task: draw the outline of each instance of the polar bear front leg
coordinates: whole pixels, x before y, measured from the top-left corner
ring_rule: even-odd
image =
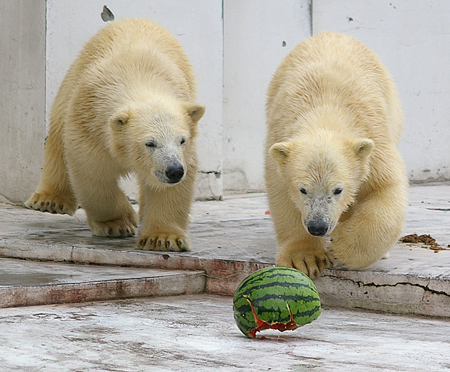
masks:
[[[142,229],[141,235],[138,239],[136,245],[138,249],[162,251],[187,251],[191,250],[190,242],[187,236],[188,222],[193,190],[190,190],[191,186],[185,180],[182,184],[157,190],[141,185],[140,208],[141,229]]]
[[[93,235],[98,236],[125,237],[135,235],[137,231],[137,224],[138,220],[137,215],[118,184],[119,175],[110,168],[107,172],[101,167],[89,167],[88,162],[83,163],[68,156],[68,161],[72,185],[76,195],[86,213],[88,222]]]
[[[331,261],[326,248],[325,239],[304,235],[306,236],[295,238],[293,236],[292,240],[284,242],[280,242],[277,258],[277,265],[291,267],[295,268],[312,278],[320,276],[323,270],[331,265]]]
[[[273,195],[269,193],[270,209],[275,228],[277,235],[278,246],[277,265],[291,267],[295,268],[312,278],[319,276],[323,270],[331,265],[331,260],[326,248],[325,238],[315,237],[311,235],[305,230],[301,221],[301,215],[290,200],[286,193],[280,193]]]
[[[341,263],[349,269],[362,269],[367,267],[374,263],[385,255],[396,242],[401,235],[406,215],[407,202],[406,195],[406,188],[400,181],[398,186],[378,191],[370,195],[364,200],[358,203],[354,206],[350,217],[337,225],[331,236],[331,253],[337,261]]]

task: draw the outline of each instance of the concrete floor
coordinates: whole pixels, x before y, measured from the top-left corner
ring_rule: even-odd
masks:
[[[141,371],[206,371],[295,371],[346,372],[355,371],[368,372],[391,371],[414,372],[437,372],[450,370],[450,323],[439,320],[325,308],[316,321],[294,331],[262,333],[266,338],[251,340],[244,337],[233,323],[232,302],[231,297],[204,295],[183,296],[90,303],[79,305],[57,305],[7,309],[0,310],[0,367],[2,371],[32,372],[95,371],[136,372]]]
[[[400,244],[392,249],[390,258],[378,262],[366,270],[354,271],[331,268],[315,281],[325,308],[318,320],[293,332],[271,332],[264,339],[250,340],[245,338],[234,325],[231,297],[212,295],[221,293],[231,295],[243,277],[259,268],[275,264],[276,243],[265,196],[261,194],[228,197],[221,201],[194,203],[191,230],[193,251],[185,253],[163,253],[135,251],[133,239],[115,239],[93,238],[86,224],[84,211],[79,209],[74,217],[46,214],[0,203],[0,309],[0,367],[0,371],[206,371],[214,370],[337,371],[450,371],[450,183],[410,187],[409,215],[404,233],[431,234],[443,249],[435,250],[423,245]],[[368,309],[381,311],[385,314],[351,310]],[[385,312],[405,314],[391,316]]]

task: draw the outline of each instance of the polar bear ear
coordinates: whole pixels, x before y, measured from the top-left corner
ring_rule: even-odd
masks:
[[[205,112],[205,106],[197,103],[191,103],[185,105],[188,114],[194,122],[198,122],[204,114]]]
[[[270,147],[269,152],[270,155],[280,164],[284,163],[287,158],[288,158],[289,154],[291,151],[291,144],[288,142],[279,142],[281,143],[276,143]]]
[[[125,112],[119,112],[111,117],[110,121],[110,125],[112,129],[118,130],[124,127],[127,122],[128,122],[129,118],[129,114]]]
[[[353,149],[357,156],[362,160],[368,157],[372,151],[375,145],[373,141],[370,139],[364,138],[366,139],[360,139],[355,141],[353,145]]]

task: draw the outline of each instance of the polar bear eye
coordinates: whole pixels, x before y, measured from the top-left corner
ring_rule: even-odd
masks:
[[[146,146],[147,147],[152,149],[157,147],[155,140],[151,139],[150,139],[148,140],[147,140],[145,144]]]
[[[186,143],[186,139],[184,136],[180,141],[180,145],[184,145]]]
[[[334,191],[334,195],[338,195],[342,193],[343,189],[342,187],[337,187]]]
[[[305,188],[301,187],[300,190],[301,193],[305,195],[307,194],[307,192]]]

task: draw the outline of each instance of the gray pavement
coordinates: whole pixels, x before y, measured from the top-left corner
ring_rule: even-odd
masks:
[[[429,234],[438,241],[438,249],[420,244],[399,244],[391,250],[390,257],[379,261],[366,270],[356,271],[331,268],[315,281],[325,309],[317,321],[294,332],[270,333],[263,339],[254,341],[244,338],[233,323],[231,297],[210,294],[231,295],[242,279],[256,269],[275,264],[276,242],[265,194],[229,195],[222,201],[195,202],[193,207],[191,228],[192,252],[145,252],[134,249],[134,239],[113,239],[92,237],[86,223],[84,211],[79,209],[74,217],[48,214],[0,203],[0,308],[0,371],[169,371],[250,370],[297,371],[450,371],[450,227],[450,182],[431,185],[410,186],[410,207],[404,234]],[[371,313],[347,309],[369,309],[385,313]]]
[[[440,320],[325,308],[317,321],[293,331],[264,333],[265,339],[250,340],[243,336],[233,322],[232,302],[230,297],[205,295],[184,296],[66,305],[59,305],[6,309],[0,310],[0,370],[10,372],[113,371],[117,372],[166,371],[199,372],[224,371],[341,372],[444,372],[450,369],[450,348],[449,323]]]

